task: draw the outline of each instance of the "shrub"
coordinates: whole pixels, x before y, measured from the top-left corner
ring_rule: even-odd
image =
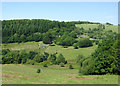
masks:
[[[2,51],[2,55],[5,55],[9,52],[11,51],[8,49],[3,49]]]
[[[49,58],[49,60],[51,63],[49,64],[56,64],[56,54],[54,53],[55,54],[51,54]]]
[[[27,64],[29,64],[34,65],[35,63],[35,61],[33,60],[28,59],[26,63]]]
[[[81,69],[80,67],[79,73],[82,75],[87,75],[88,74],[88,70],[82,67]]]
[[[48,67],[46,63],[42,65],[44,66],[42,67]]]
[[[33,60],[37,62],[38,63],[43,62],[43,55],[41,55],[37,54],[34,58]]]
[[[49,46],[56,46],[53,44],[49,44]]]
[[[78,46],[81,48],[85,47],[89,47],[92,46],[92,41],[86,38],[84,39],[80,39],[78,42]]]
[[[40,73],[42,71],[39,69],[37,69],[37,73]]]
[[[99,41],[95,41],[95,44],[98,45],[99,43]]]
[[[57,64],[64,63],[65,64],[66,63],[65,60],[64,56],[61,54],[60,53],[56,60],[57,62]]]
[[[74,49],[78,49],[78,47],[77,43],[74,43],[73,45]]]
[[[63,46],[63,48],[68,48],[68,46]]]
[[[76,63],[80,63],[83,59],[85,57],[82,55],[78,55],[76,59]]]
[[[60,65],[62,67],[66,67],[63,65],[65,64],[61,62]]]
[[[72,65],[70,63],[69,68],[70,69],[74,69]]]

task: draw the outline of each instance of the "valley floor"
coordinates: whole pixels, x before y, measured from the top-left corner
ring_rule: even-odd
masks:
[[[42,65],[30,65],[14,64],[4,64],[6,65],[2,65],[2,83],[5,84],[118,84],[118,76],[116,75],[83,75],[79,76],[78,72],[79,70],[79,66],[75,65],[73,65],[74,69],[69,69],[68,65],[65,65],[65,67],[61,67],[58,65],[50,65],[46,68],[47,67],[42,67]],[[36,73],[36,72],[39,67],[41,69],[41,73]]]

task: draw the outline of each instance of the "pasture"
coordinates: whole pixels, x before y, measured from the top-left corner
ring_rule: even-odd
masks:
[[[19,43],[21,44],[16,43],[2,44],[2,48],[4,49],[8,49],[7,48],[11,50],[24,50],[28,52],[31,51],[35,51],[39,53],[43,53],[44,51],[50,53],[50,54],[58,52],[56,53],[61,54],[59,53],[63,54],[64,57],[68,60],[72,60],[76,59],[76,58],[79,54],[85,56],[85,57],[89,56],[93,51],[94,53],[94,51],[97,47],[97,45],[95,45],[91,47],[84,48],[74,49],[74,47],[73,46],[66,48],[62,48],[64,47],[57,45],[53,46],[45,45],[48,47],[45,48],[44,46],[42,49],[41,45],[44,43],[40,42],[28,42],[24,43]]]
[[[20,65],[16,64],[4,64],[6,65],[2,65],[3,72],[2,75],[2,83],[5,84],[118,84],[118,76],[116,75],[83,75],[79,76],[78,73],[78,66],[74,66],[74,69],[69,69],[67,64],[66,66],[65,64],[65,67],[61,67],[58,65],[51,65],[46,68],[41,65],[26,65],[18,64]],[[41,73],[36,73],[36,72],[39,67],[41,69]]]
[[[99,24],[76,24],[75,26],[79,28],[83,28],[82,27],[86,30],[89,30],[89,28],[93,29],[98,27]],[[113,32],[117,32],[118,34],[118,26],[116,25],[105,25],[105,27],[104,31],[112,30]]]

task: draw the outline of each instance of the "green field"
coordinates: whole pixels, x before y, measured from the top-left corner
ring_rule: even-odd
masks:
[[[43,50],[44,52],[47,48],[48,47],[44,48],[41,48],[41,44],[43,44],[42,40],[41,42],[33,42],[35,41],[31,42],[19,43],[14,43],[2,44],[2,49],[6,49],[15,50],[24,50],[28,52],[30,51],[34,51],[43,53]]]
[[[73,47],[63,48],[63,47],[58,45],[52,46],[47,45],[47,47],[45,48],[41,48],[40,45],[44,43],[41,42],[28,42],[24,43],[19,43],[21,44],[16,43],[2,44],[2,48],[4,49],[8,49],[7,48],[11,50],[24,50],[28,52],[29,51],[34,51],[38,52],[43,53],[44,51],[50,53],[56,53],[56,51],[59,55],[60,53],[64,55],[64,57],[68,60],[72,60],[76,59],[76,57],[80,54],[86,57],[89,56],[93,51],[94,53],[94,51],[97,47],[97,45],[91,46],[93,47],[84,48],[74,49]]]
[[[89,30],[89,28],[94,29],[92,28],[97,28],[99,24],[77,24],[74,26],[81,28],[83,27],[85,30]]]
[[[45,68],[40,65],[23,65],[19,64],[21,65],[9,64],[4,64],[6,65],[2,65],[3,72],[2,75],[2,80],[3,84],[69,84],[67,83],[72,84],[118,84],[118,76],[116,75],[85,75],[79,76],[78,73],[78,68],[76,65],[75,69],[68,69],[68,65],[64,65],[67,67],[62,68],[58,65],[47,66],[49,67],[47,68]],[[36,72],[39,67],[41,69],[41,73],[40,74],[36,73]]]
[[[89,28],[93,29],[98,27],[99,24],[76,24],[76,28],[77,27],[81,28],[82,26],[85,30],[89,30]],[[105,27],[104,31],[112,30],[113,32],[117,32],[118,34],[118,26],[116,25],[105,25]]]
[[[97,47],[97,45],[91,47],[85,48],[74,49],[73,47],[64,48],[61,46],[55,45],[57,46],[49,46],[47,50],[46,51],[46,52],[51,53],[55,53],[57,50],[57,53],[59,53],[63,54],[66,59],[68,60],[72,60],[76,59],[76,58],[79,54],[85,56],[85,57],[89,56],[93,51],[94,53],[94,51]]]

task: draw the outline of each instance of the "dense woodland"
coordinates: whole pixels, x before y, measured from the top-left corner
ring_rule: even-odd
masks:
[[[92,55],[84,59],[84,57],[80,55],[76,58],[78,58],[77,62],[80,64],[80,71],[78,71],[82,74],[119,74],[120,72],[120,46],[120,41],[116,39],[119,37],[117,33],[110,31],[112,30],[106,31],[102,31],[105,29],[105,25],[98,23],[89,22],[83,21],[64,22],[54,21],[39,19],[33,19],[31,20],[26,19],[22,20],[3,20],[2,23],[2,42],[5,43],[18,43],[32,41],[37,41],[35,42],[43,41],[43,43],[48,44],[54,44],[63,46],[66,48],[70,46],[73,46],[74,48],[75,49],[93,46],[93,44],[99,45],[95,52],[91,54]],[[34,65],[36,63],[40,63],[46,61],[50,62],[50,64],[57,64],[59,65],[60,63],[67,64],[67,62],[62,54],[58,54],[60,55],[56,56],[57,53],[51,54],[44,52],[44,54],[37,53],[33,51],[28,52],[22,51],[11,51],[8,49],[4,49],[2,52],[2,63],[5,64],[25,64],[25,63]],[[84,28],[79,28],[75,27],[75,24],[98,24],[98,27],[93,29],[89,28],[89,30],[85,30]],[[87,35],[89,37],[80,37],[83,35]],[[113,25],[109,23],[107,23],[105,24],[111,25]],[[95,40],[91,40],[88,38],[91,38]]]
[[[99,43],[98,47],[95,51],[95,52],[91,54],[91,56],[87,58],[83,58],[80,56],[78,56],[80,64],[80,71],[78,72],[85,74],[96,74],[100,75],[105,74],[120,74],[120,39],[117,38],[120,36],[120,35],[118,35],[115,37],[111,36],[106,39],[103,39],[101,43]]]
[[[77,39],[77,35],[82,35],[84,33],[88,33],[86,32],[93,33],[94,31],[95,30],[91,31],[92,30],[88,31],[84,31],[84,28],[81,28],[79,29],[75,27],[75,24],[93,24],[95,23],[90,22],[85,22],[81,21],[75,22],[62,22],[46,20],[38,19],[29,20],[25,19],[23,20],[6,20],[2,21],[2,35],[3,39],[2,42],[5,43],[11,43],[18,42],[18,43],[30,41],[34,41],[39,42],[37,41],[42,41],[47,44],[52,44],[50,43],[55,42],[57,44],[69,46],[76,42],[75,39],[76,37]],[[102,26],[101,26],[97,29],[99,30]],[[69,45],[68,43],[67,45],[68,41],[70,41]],[[95,24],[99,24],[100,23],[96,23]],[[91,33],[90,36],[92,37]],[[96,28],[95,31],[97,30]],[[72,40],[74,41],[71,41]]]

